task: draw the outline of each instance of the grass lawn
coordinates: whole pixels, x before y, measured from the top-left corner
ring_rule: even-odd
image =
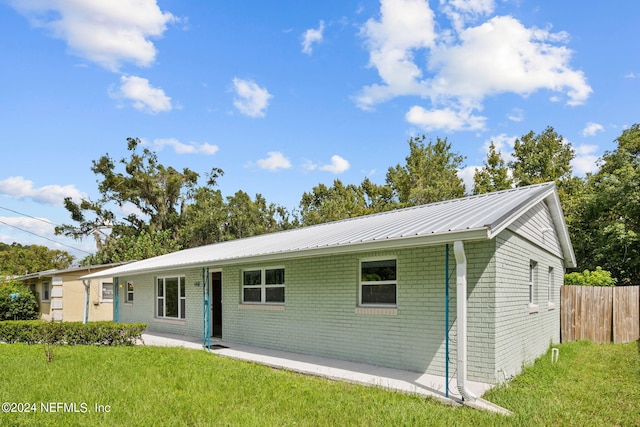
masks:
[[[179,348],[139,347],[55,347],[53,362],[47,363],[43,346],[12,345],[0,344],[0,402],[15,402],[14,409],[28,407],[36,412],[24,413],[0,413],[0,426],[27,425],[104,426],[292,425],[433,426],[452,425],[493,426],[510,425],[640,426],[640,359],[637,344],[605,345],[580,342],[560,345],[559,363],[552,365],[548,353],[506,386],[492,390],[483,397],[514,412],[511,417],[465,408],[454,408],[423,398],[379,389],[316,378],[224,358],[206,352]]]

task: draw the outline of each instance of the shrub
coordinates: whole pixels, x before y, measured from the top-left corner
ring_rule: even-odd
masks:
[[[131,324],[115,323],[106,321],[83,324],[79,322],[48,322],[36,320],[28,321],[8,321],[0,322],[0,342],[11,343],[44,344],[92,345],[133,346],[140,339],[147,325],[142,323]]]
[[[602,269],[601,267],[597,267],[595,271],[584,270],[582,273],[575,272],[564,275],[564,285],[590,286],[615,286],[617,281],[618,280],[612,277],[610,272]]]
[[[18,282],[12,281],[0,285],[0,321],[7,320],[29,320],[38,319],[40,315],[37,300],[29,288]]]

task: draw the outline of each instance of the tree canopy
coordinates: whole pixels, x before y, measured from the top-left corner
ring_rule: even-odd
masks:
[[[386,177],[387,184],[392,188],[394,196],[401,206],[411,206],[441,201],[464,196],[465,188],[462,180],[458,175],[458,171],[461,167],[464,157],[457,153],[451,151],[451,144],[445,139],[437,138],[435,142],[430,139],[425,146],[426,136],[411,137],[409,141],[410,154],[406,158],[406,164],[389,168]]]
[[[623,284],[640,284],[640,125],[636,124],[624,131],[615,141],[617,145],[615,150],[606,152],[600,160],[600,169],[595,173],[587,177],[585,183],[577,193],[572,202],[573,209],[568,212],[570,229],[574,245],[582,267],[593,270],[598,266],[610,271]]]
[[[392,196],[392,190],[390,186],[374,184],[366,177],[363,182],[358,186],[351,184],[345,186],[340,180],[336,179],[331,187],[321,184],[314,187],[310,193],[305,192],[300,203],[300,213],[302,224],[310,225],[339,220],[389,210],[398,206]]]
[[[510,176],[510,171],[501,155],[500,151],[496,150],[495,144],[491,142],[487,156],[482,168],[477,170],[474,175],[474,183],[473,194],[482,194],[495,191],[505,190],[513,187],[513,180]]]
[[[0,242],[0,275],[17,276],[53,269],[65,269],[70,267],[75,258],[67,252],[60,250],[53,250],[44,246],[36,245],[23,245],[16,243],[10,245]]]
[[[65,199],[65,206],[75,223],[56,227],[56,233],[79,239],[92,236],[96,239],[97,253],[84,259],[83,264],[106,263],[147,258],[186,248],[280,230],[291,226],[288,212],[282,207],[269,203],[258,193],[254,199],[241,190],[225,199],[215,187],[218,179],[225,173],[214,166],[207,175],[206,185],[199,185],[199,174],[187,168],[180,170],[159,163],[156,153],[146,148],[138,152],[141,141],[136,138],[127,138],[127,148],[130,153],[129,157],[116,162],[107,154],[92,162],[92,170],[98,177],[98,187],[101,197],[95,201],[84,199],[77,203],[69,198]],[[117,214],[125,209],[130,213],[123,217]]]

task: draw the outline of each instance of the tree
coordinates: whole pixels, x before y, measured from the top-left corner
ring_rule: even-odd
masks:
[[[569,142],[564,140],[552,127],[548,126],[542,133],[537,135],[532,131],[516,140],[514,144],[514,154],[515,160],[508,163],[513,173],[513,178],[517,186],[524,186],[552,181],[556,183],[560,191],[563,187],[564,183],[570,179],[572,171],[571,162],[575,156],[575,152]]]
[[[398,165],[387,170],[386,181],[393,190],[394,196],[402,206],[410,206],[430,203],[462,197],[465,189],[462,179],[457,174],[465,157],[451,151],[451,146],[446,139],[437,138],[436,142],[430,141],[425,145],[426,136],[418,137],[413,137],[409,139],[410,154],[406,158],[405,166]]]
[[[310,225],[329,222],[389,210],[397,206],[393,199],[393,192],[390,186],[386,185],[382,186],[373,183],[366,177],[359,186],[351,184],[345,186],[340,180],[336,179],[331,187],[321,184],[314,187],[310,193],[304,192],[300,204],[300,210],[301,220],[304,225]]]
[[[183,223],[183,215],[185,206],[193,197],[198,187],[199,174],[187,168],[180,171],[160,164],[155,153],[146,148],[139,154],[137,149],[141,142],[138,138],[127,138],[129,158],[122,158],[119,162],[125,171],[118,171],[116,162],[107,154],[92,163],[92,171],[99,176],[98,188],[102,196],[96,202],[84,198],[79,204],[69,198],[65,199],[65,205],[76,225],[64,225],[56,228],[56,233],[79,239],[92,235],[95,237],[98,251],[112,251],[113,245],[109,241],[126,236],[132,238],[146,232],[156,240],[156,233],[167,232],[170,239],[177,239],[179,230]],[[207,186],[212,187],[216,185],[216,179],[223,175],[223,170],[214,167],[208,175]],[[112,208],[132,207],[135,212],[121,219],[116,216]],[[139,253],[153,254],[147,250]],[[156,242],[147,248],[158,246]],[[146,242],[139,242],[143,247]]]
[[[22,275],[52,269],[66,269],[73,263],[74,257],[65,251],[50,249],[44,246],[36,245],[25,246],[15,243],[8,245],[0,242],[0,274],[13,276],[18,275]]]
[[[99,252],[95,254],[87,256],[82,262],[83,265],[96,265],[145,259],[173,252],[182,248],[177,240],[171,236],[169,230],[158,231],[153,233],[143,230],[138,234],[122,235],[116,239],[109,239]]]
[[[598,266],[610,271],[623,284],[640,284],[640,129],[640,124],[634,124],[616,139],[617,146],[615,150],[606,152],[600,160],[600,170],[587,178],[587,188],[582,193],[579,201],[582,205],[580,225],[583,229],[583,233],[578,235],[576,247],[584,248],[584,264],[586,268],[594,269]]]
[[[277,206],[273,204],[268,204],[262,195],[256,193],[255,202],[245,191],[239,190],[232,196],[227,196],[227,214],[226,221],[224,225],[224,240],[228,240],[246,237],[278,231],[284,228],[279,223],[277,217],[279,210]]]
[[[303,225],[310,225],[329,222],[362,215],[364,214],[365,208],[364,196],[358,187],[352,184],[345,186],[339,179],[335,179],[332,186],[328,187],[324,184],[320,184],[314,187],[310,193],[305,192],[302,197],[300,204],[300,212]]]
[[[474,185],[473,194],[482,194],[512,188],[513,184],[513,180],[510,176],[509,169],[506,165],[499,151],[497,151],[493,142],[491,142],[487,156],[482,168],[476,171],[474,175]]]
[[[179,241],[182,247],[187,248],[195,247],[222,241],[226,239],[226,233],[225,228],[228,216],[228,212],[226,204],[221,192],[210,188],[198,188],[194,193],[194,203],[186,206],[183,215],[184,219],[184,223],[179,232]]]

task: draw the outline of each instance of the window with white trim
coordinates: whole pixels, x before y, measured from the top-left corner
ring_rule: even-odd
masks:
[[[531,261],[530,260],[529,269],[529,279],[528,283],[529,293],[529,304],[534,304],[534,291],[535,285],[534,287],[535,275],[535,262]]]
[[[126,285],[126,298],[125,302],[130,303],[132,303],[134,300],[134,293],[133,282],[128,281]]]
[[[360,268],[359,305],[364,306],[370,305],[379,306],[395,306],[397,303],[397,264],[396,259],[382,259],[378,260],[363,260],[360,264]]]
[[[41,301],[44,302],[49,302],[50,300],[50,282],[42,282],[41,285]]]
[[[101,285],[101,301],[113,301],[113,295],[114,289],[113,282],[102,282]]]
[[[548,272],[547,291],[547,298],[549,303],[553,302],[553,268],[549,266]]]
[[[242,276],[242,303],[283,304],[285,301],[285,268],[266,268],[264,269],[244,270]]]
[[[158,318],[162,318],[185,319],[186,310],[185,283],[185,276],[178,276],[176,277],[158,277],[156,282],[157,308],[156,314]]]

